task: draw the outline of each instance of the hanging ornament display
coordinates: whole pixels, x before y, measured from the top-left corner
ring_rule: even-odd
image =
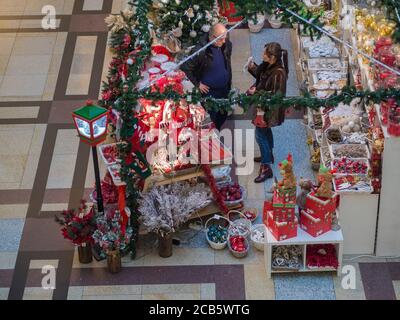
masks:
[[[177,38],[181,37],[183,33],[182,29],[179,27],[177,28],[176,28],[172,30],[172,34]]]
[[[195,30],[191,30],[193,31],[190,31],[190,37],[195,38],[197,36],[197,32]]]
[[[209,24],[206,24],[202,26],[201,30],[206,33],[208,33],[210,31],[211,27]]]

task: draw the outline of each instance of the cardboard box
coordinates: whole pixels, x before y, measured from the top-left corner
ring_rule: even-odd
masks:
[[[332,198],[324,198],[316,196],[314,190],[307,195],[306,200],[306,204],[305,208],[308,209],[309,213],[314,217],[323,218],[327,212],[329,213],[333,213],[336,211],[338,199],[338,194],[336,193],[333,194]]]
[[[298,236],[297,235],[298,220],[296,216],[293,221],[277,222],[273,219],[273,212],[268,210],[267,215],[267,226],[270,231],[275,238],[276,240],[281,241]]]
[[[310,211],[302,210],[300,220],[300,227],[312,236],[317,237],[331,230],[332,220],[332,213],[327,211],[323,217],[313,216]]]

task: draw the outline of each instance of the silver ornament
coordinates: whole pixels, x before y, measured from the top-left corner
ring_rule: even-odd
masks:
[[[191,30],[193,31],[190,31],[190,37],[195,38],[197,36],[197,32],[195,30]]]
[[[201,29],[202,31],[206,33],[210,31],[211,26],[207,24],[206,24],[202,26]]]

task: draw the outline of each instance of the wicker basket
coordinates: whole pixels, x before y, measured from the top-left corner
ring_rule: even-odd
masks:
[[[227,215],[228,220],[230,221],[230,225],[228,230],[228,234],[229,236],[236,235],[245,236],[243,237],[247,238],[250,236],[251,230],[252,225],[250,220],[248,220],[242,212],[235,210],[230,210]],[[235,220],[231,220],[231,214],[234,213],[239,214],[240,218]]]
[[[216,250],[221,250],[225,248],[227,244],[227,239],[225,242],[221,243],[217,243],[211,240],[208,235],[209,227],[209,226],[213,224],[217,225],[221,225],[225,227],[229,226],[231,222],[226,218],[221,216],[216,215],[207,220],[207,221],[205,225],[206,231],[206,237],[207,241],[212,248]]]
[[[224,201],[227,206],[230,207],[235,206],[243,202],[246,197],[246,189],[242,186],[240,186],[240,188],[242,196],[240,199],[232,201]],[[217,182],[217,186],[219,190],[220,189],[225,186],[230,185],[231,185],[231,179],[228,179],[229,182],[224,181],[220,182]]]
[[[248,22],[249,30],[251,32],[256,33],[260,32],[263,28],[265,23],[265,16],[263,15],[259,15],[258,13],[257,18],[257,22],[255,25],[254,23],[250,18]]]
[[[266,226],[263,224],[257,224],[252,227],[250,239],[251,239],[251,242],[255,248],[261,251],[264,251],[264,247],[266,240]],[[264,232],[264,242],[259,242],[261,241],[254,240],[253,235],[254,231],[257,231]]]
[[[249,251],[250,245],[249,247],[249,242],[246,237],[244,239],[246,250],[242,252],[240,252],[233,250],[230,244],[229,237],[228,240],[228,246],[229,250],[234,257],[238,258],[242,258],[246,257]]]
[[[253,219],[245,218],[252,222],[253,222],[257,219],[258,215],[259,215],[258,210],[257,208],[244,208],[240,210],[244,215],[246,211],[247,212],[250,212],[256,215],[254,217]]]

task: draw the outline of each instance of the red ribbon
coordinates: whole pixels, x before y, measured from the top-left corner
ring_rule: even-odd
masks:
[[[121,230],[123,235],[125,235],[128,222],[129,218],[125,210],[126,206],[125,194],[126,186],[124,185],[120,185],[122,186],[118,186],[118,206],[121,216]]]

